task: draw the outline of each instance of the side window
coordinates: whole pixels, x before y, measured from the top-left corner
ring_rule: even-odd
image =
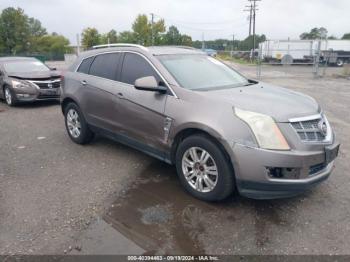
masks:
[[[104,78],[113,80],[117,80],[118,69],[121,56],[122,56],[121,53],[111,53],[109,54],[104,54],[96,56],[96,57],[92,64],[90,68],[89,74],[92,75]]]
[[[82,62],[79,67],[77,71],[81,73],[88,74],[90,67],[91,64],[94,58],[95,57],[92,57],[88,58],[82,61]]]
[[[159,84],[161,80],[159,76],[153,68],[144,58],[139,55],[131,53],[126,53],[124,59],[121,77],[121,82],[128,83],[126,84],[134,85],[136,79],[148,76],[154,76]]]

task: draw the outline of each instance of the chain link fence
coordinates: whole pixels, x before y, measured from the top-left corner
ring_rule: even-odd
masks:
[[[236,64],[240,64],[251,72],[252,70],[251,66],[256,66],[256,79],[267,78],[295,77],[318,78],[344,74],[344,68],[348,67],[350,63],[350,52],[344,52],[328,49],[327,44],[337,45],[344,45],[340,48],[346,48],[349,43],[343,42],[329,43],[329,40],[283,40],[269,40],[260,44],[258,49],[254,51],[218,51],[219,58],[231,61]]]

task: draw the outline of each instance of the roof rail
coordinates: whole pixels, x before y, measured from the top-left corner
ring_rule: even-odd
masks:
[[[190,46],[186,46],[176,45],[175,46],[171,46],[169,47],[181,48],[186,49],[197,50],[199,49]]]
[[[122,43],[114,43],[112,44],[106,44],[93,46],[92,49],[108,48],[111,47],[137,47],[142,49],[147,50],[147,48],[141,45],[136,44]]]

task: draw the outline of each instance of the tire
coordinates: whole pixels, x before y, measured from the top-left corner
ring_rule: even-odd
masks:
[[[69,103],[64,109],[65,120],[65,124],[67,132],[72,141],[78,144],[82,145],[91,142],[94,137],[94,133],[91,131],[78,105],[74,103]]]
[[[337,59],[336,64],[338,67],[342,67],[344,65],[344,61],[341,59]]]
[[[5,101],[8,106],[15,106],[17,104],[17,100],[16,96],[12,90],[7,86],[5,86],[3,90],[4,94]]]
[[[223,150],[219,147],[215,141],[208,136],[199,134],[191,136],[182,141],[178,147],[176,154],[176,165],[177,173],[182,184],[189,193],[200,200],[209,201],[219,201],[225,199],[235,191],[235,182],[233,169]],[[207,159],[206,162],[199,160],[205,151],[209,156],[205,155]],[[195,159],[194,151],[196,153],[198,161],[194,161],[192,155]],[[214,175],[215,165],[217,176]],[[211,183],[209,183],[208,178],[210,179]],[[193,162],[197,164],[192,165]],[[196,177],[195,172],[198,176]]]

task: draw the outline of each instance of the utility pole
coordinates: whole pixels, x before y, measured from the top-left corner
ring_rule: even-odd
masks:
[[[242,11],[249,12],[249,36],[251,36],[252,22],[253,5],[251,2],[250,5],[245,6],[246,8],[250,8],[249,9],[245,9]]]
[[[77,45],[77,50],[76,51],[78,56],[80,53],[80,38],[79,34],[76,35]]]
[[[253,61],[255,57],[255,53],[254,50],[255,52],[256,38],[256,11],[258,10],[257,7],[256,2],[260,1],[262,0],[247,0],[251,3],[252,7],[252,11],[253,27],[253,48],[252,59]]]
[[[205,48],[204,34],[204,31],[202,34],[202,50],[206,49]]]
[[[154,44],[154,13],[151,13],[151,43],[153,47]]]
[[[234,47],[234,41],[235,37],[234,39],[234,34],[232,34],[232,42],[231,53],[231,57],[233,55]]]

